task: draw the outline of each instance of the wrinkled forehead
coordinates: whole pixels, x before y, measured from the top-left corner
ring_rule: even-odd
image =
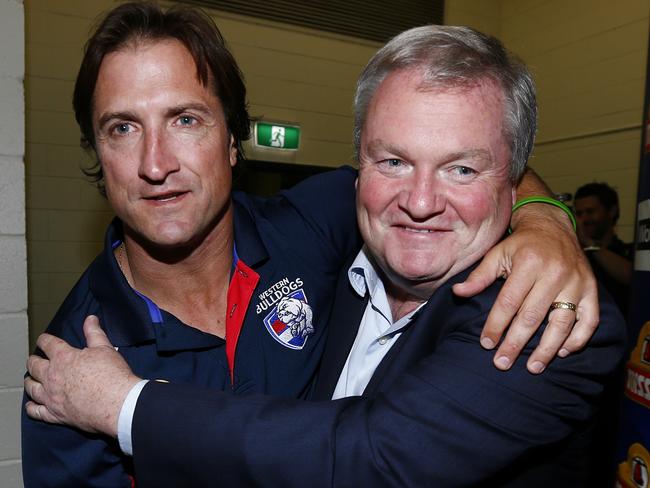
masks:
[[[194,76],[199,83],[204,84],[200,76],[198,68],[198,61],[192,52],[181,40],[171,37],[154,38],[138,37],[132,37],[104,55],[100,64],[98,76],[101,76],[102,70],[105,70],[108,61],[117,56],[124,55],[138,55],[150,62],[168,63],[171,61],[177,61],[181,60],[185,63],[182,68],[187,76]],[[122,71],[129,70],[128,66],[113,65],[110,69]],[[212,75],[208,67],[208,74],[211,79]]]
[[[369,106],[361,137],[360,154],[361,167],[368,156],[386,153],[401,157],[408,161],[481,160],[497,168],[509,171],[511,155],[510,145],[505,134],[503,114],[505,101],[499,85],[489,80],[477,83],[450,86],[424,83],[422,71],[404,70],[394,73],[385,79],[375,92]]]
[[[177,71],[182,72],[182,76],[209,90],[218,96],[215,79],[209,66],[205,66],[207,70],[205,81],[199,70],[197,60],[194,55],[181,40],[172,37],[154,38],[133,37],[123,43],[115,49],[106,53],[101,61],[93,93],[93,109],[98,86],[107,75],[114,76],[118,74],[125,77],[133,76],[132,67],[121,63],[112,62],[116,58],[125,55],[138,55],[148,63],[164,66],[175,66]]]
[[[509,100],[501,83],[490,76],[485,76],[474,79],[439,79],[434,76],[429,75],[426,71],[420,71],[420,82],[417,88],[418,92],[430,92],[445,93],[451,96],[455,96],[462,100],[466,101],[474,92],[480,93],[483,100],[489,100],[500,108],[494,120],[494,124],[500,125],[501,129],[501,136],[509,147],[511,143],[512,131],[509,126],[508,115],[510,109],[509,104]]]
[[[490,105],[497,108],[490,111],[491,115],[489,126],[499,128],[498,132],[486,129],[493,138],[493,144],[499,144],[504,143],[509,152],[506,164],[509,171],[512,164],[512,141],[513,133],[510,121],[510,114],[511,110],[508,98],[501,82],[487,75],[471,79],[445,76],[439,72],[427,70],[425,66],[395,70],[382,79],[374,91],[366,109],[364,124],[360,127],[359,144],[362,140],[369,141],[365,136],[369,124],[375,116],[377,106],[393,100],[392,93],[401,92],[409,93],[416,97],[420,94],[432,94],[445,95],[447,99],[454,99],[460,105]],[[439,113],[440,105],[430,105],[429,113],[433,116]],[[414,124],[418,124],[418,118],[414,116]],[[431,100],[441,101],[442,96]]]

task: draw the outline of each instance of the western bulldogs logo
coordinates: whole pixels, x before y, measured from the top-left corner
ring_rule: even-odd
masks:
[[[271,336],[284,346],[292,349],[299,350],[303,348],[309,336],[314,332],[314,328],[312,324],[313,314],[311,307],[308,303],[303,289],[301,288],[280,299],[277,304],[263,320],[264,323]]]

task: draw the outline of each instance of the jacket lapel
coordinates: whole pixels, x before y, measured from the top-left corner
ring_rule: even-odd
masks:
[[[453,284],[464,281],[478,263],[452,277],[433,294],[425,306],[419,310],[409,325],[379,364],[362,396],[371,396],[380,391],[384,391],[402,374],[420,360],[435,352],[437,345],[449,330],[456,328],[458,323],[480,312],[480,301],[460,298],[454,295],[452,289]],[[312,398],[314,400],[330,400],[342,369],[356,338],[356,334],[368,301],[368,297],[362,298],[352,289],[347,274],[349,263],[339,277],[323,360]]]
[[[318,377],[312,398],[316,400],[330,400],[355,339],[368,299],[360,297],[354,290],[349,281],[347,272],[350,262],[343,269],[338,281],[333,308],[328,327],[328,336]]]
[[[365,396],[372,396],[380,389],[385,389],[401,374],[416,361],[432,353],[441,334],[441,329],[438,324],[439,307],[430,301],[417,313],[412,322],[406,329],[384,357],[376,369],[363,394]]]

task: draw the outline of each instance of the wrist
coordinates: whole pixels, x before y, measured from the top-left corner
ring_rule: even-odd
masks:
[[[550,224],[555,224],[564,229],[569,233],[575,235],[576,226],[575,219],[570,209],[560,202],[551,198],[545,197],[528,197],[518,201],[513,207],[511,219],[511,229],[516,230],[529,224],[537,227],[542,222]]]
[[[103,419],[99,420],[98,430],[114,438],[118,436],[120,412],[127,397],[132,389],[142,381],[142,379],[132,374],[118,384],[113,390],[113,395],[109,398],[105,398],[106,402]]]

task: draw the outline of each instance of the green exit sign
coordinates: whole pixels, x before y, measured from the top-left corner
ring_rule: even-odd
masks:
[[[299,146],[300,132],[300,127],[293,125],[289,125],[276,123],[262,122],[256,122],[255,127],[255,139],[256,145],[269,148],[287,150],[298,150]]]

